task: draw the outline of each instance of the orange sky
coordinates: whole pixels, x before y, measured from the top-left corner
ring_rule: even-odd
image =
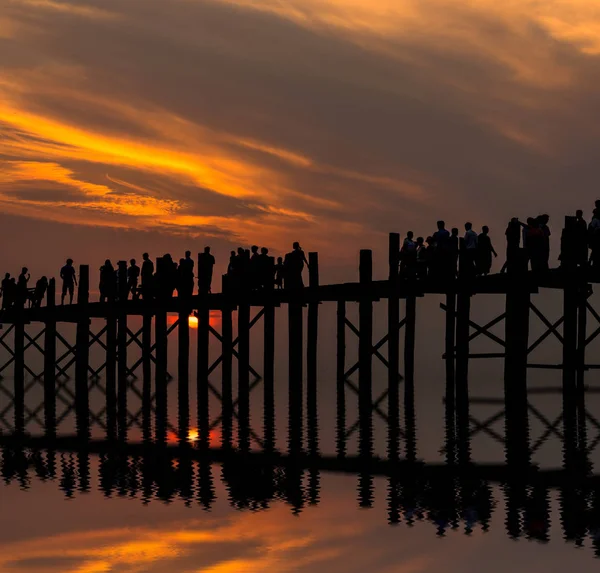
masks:
[[[550,212],[557,238],[564,213],[582,207],[588,215],[596,195],[596,111],[599,92],[600,6],[589,0],[522,0],[458,2],[454,0],[149,0],[0,0],[0,221],[14,248],[0,256],[1,266],[14,272],[22,264],[51,275],[67,255],[92,264],[106,257],[140,256],[137,251],[198,250],[209,242],[224,265],[227,250],[239,244],[265,244],[277,255],[299,237],[307,250],[319,250],[330,265],[354,264],[359,247],[386,248],[385,234],[392,230],[430,234],[433,221],[442,217],[457,227],[469,218],[477,227],[488,223],[499,247],[507,218]]]

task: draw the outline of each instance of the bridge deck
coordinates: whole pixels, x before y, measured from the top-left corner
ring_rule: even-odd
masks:
[[[308,287],[301,290],[276,290],[268,292],[247,292],[217,293],[206,295],[195,295],[186,301],[190,310],[198,309],[207,304],[210,310],[220,310],[236,308],[241,301],[254,307],[277,306],[293,303],[307,304],[317,302],[333,302],[340,301],[355,302],[368,297],[375,301],[389,298],[392,292],[389,280],[377,280],[366,285],[354,282]],[[507,274],[496,274],[467,280],[435,280],[429,279],[413,281],[400,280],[397,289],[397,296],[402,299],[412,296],[422,297],[428,294],[445,294],[451,292],[468,292],[472,294],[505,294],[514,284]],[[86,315],[92,318],[105,318],[118,307],[118,313],[124,313],[130,316],[149,314],[154,315],[158,310],[175,313],[180,311],[182,300],[176,297],[161,303],[155,301],[129,300],[123,305],[95,302],[87,304]],[[58,322],[77,322],[81,317],[81,307],[77,304],[51,307],[27,308],[22,310],[10,309],[3,312],[0,321],[9,324],[19,321],[32,322],[45,322],[51,317]],[[525,291],[536,294],[540,288],[563,289],[569,277],[557,269],[543,276],[535,276],[530,272],[521,284]],[[597,282],[597,278],[584,277],[587,282]]]

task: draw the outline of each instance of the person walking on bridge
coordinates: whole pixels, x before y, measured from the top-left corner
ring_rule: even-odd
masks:
[[[472,223],[468,222],[465,225],[465,234],[464,239],[465,257],[467,268],[466,270],[468,275],[474,274],[476,270],[475,266],[476,262],[477,251],[478,235],[472,228]]]
[[[143,253],[143,260],[141,270],[141,287],[142,293],[144,300],[150,299],[152,296],[153,285],[154,269],[154,263],[149,257],[149,253]]]
[[[66,260],[66,264],[60,269],[60,278],[63,280],[61,296],[61,305],[63,305],[67,292],[69,295],[69,304],[73,304],[74,288],[77,284],[75,268],[73,266],[73,260],[70,258]]]
[[[482,232],[478,237],[477,246],[477,275],[487,276],[490,272],[492,264],[492,255],[497,258],[497,254],[492,244],[489,234],[489,227],[483,225]]]
[[[300,289],[304,287],[302,276],[305,263],[308,268],[308,262],[304,252],[300,246],[299,242],[293,242],[293,250],[285,255],[284,263],[285,271],[285,288]]]
[[[30,279],[30,275],[27,267],[23,267],[21,273],[18,278],[17,285],[16,300],[18,307],[23,307],[28,298],[28,283]]]
[[[211,289],[215,262],[215,257],[211,254],[211,250],[210,246],[206,246],[203,253],[200,254],[198,258],[198,287],[200,295],[211,293]],[[230,269],[228,267],[228,274]],[[235,253],[231,253],[235,256]]]
[[[11,296],[11,280],[10,273],[5,273],[5,277],[2,280],[0,284],[0,294],[2,297],[2,310],[6,309],[10,307],[12,303]]]
[[[132,296],[132,300],[136,300],[139,298],[138,283],[141,271],[139,266],[136,263],[135,259],[130,259],[130,265],[127,270],[127,287],[128,293],[130,292]]]

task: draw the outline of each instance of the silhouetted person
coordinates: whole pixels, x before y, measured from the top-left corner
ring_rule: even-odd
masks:
[[[115,297],[116,283],[116,275],[115,270],[110,260],[107,259],[104,264],[100,269],[100,281],[99,285],[100,295],[100,302],[113,301]]]
[[[531,270],[535,272],[541,272],[548,268],[547,265],[545,249],[545,240],[544,233],[539,225],[539,220],[536,218],[528,218],[523,237],[528,258],[531,263]]]
[[[492,255],[497,258],[497,254],[494,249],[489,236],[489,228],[486,226],[482,226],[482,233],[478,236],[477,249],[477,273],[484,276],[490,273],[492,262]]]
[[[423,237],[418,237],[416,242],[417,260],[417,274],[418,278],[422,279],[427,277],[428,260],[429,256],[428,250],[425,244]]]
[[[10,308],[12,304],[11,295],[11,291],[10,293],[11,288],[10,284],[11,282],[10,273],[6,273],[0,284],[0,288],[2,297],[2,309]]]
[[[275,287],[282,290],[284,281],[284,266],[282,257],[278,257],[277,262],[275,266]]]
[[[577,210],[575,217],[574,239],[577,246],[576,251],[576,261],[578,265],[586,265],[588,258],[588,239],[587,224],[583,217],[583,210]]]
[[[250,276],[249,276],[251,288],[255,289],[260,286],[260,262],[259,247],[255,245],[251,246],[251,251],[249,263],[249,270]]]
[[[34,308],[38,308],[40,307],[48,288],[48,280],[46,276],[42,276],[36,283],[35,289],[32,295],[31,300],[31,306]]]
[[[551,233],[548,225],[550,217],[546,214],[538,216],[538,226],[542,233],[543,239],[541,243],[540,259],[540,263],[544,270],[548,270],[549,266],[550,248],[550,237]]]
[[[600,210],[596,208],[593,212],[593,216],[588,228],[588,240],[591,251],[590,258],[590,264],[596,273],[600,268]]]
[[[268,248],[262,247],[258,256],[258,285],[260,289],[273,288],[274,278],[272,266],[270,259]]]
[[[469,275],[475,272],[475,266],[477,254],[477,249],[478,235],[472,228],[472,223],[468,222],[465,225],[464,247],[465,249],[465,260],[467,267],[466,271]]]
[[[443,250],[445,246],[445,242],[447,241],[450,236],[450,234],[445,227],[445,221],[437,221],[437,229],[432,236],[434,244],[436,249]]]
[[[153,286],[154,270],[154,263],[150,259],[148,253],[143,253],[143,260],[141,270],[141,286],[142,292],[144,299],[151,297],[154,285]]]
[[[127,285],[128,293],[130,292],[132,296],[132,299],[139,299],[138,288],[138,283],[141,272],[139,266],[137,266],[135,258],[130,260],[130,265],[127,270]]]
[[[172,298],[178,282],[178,274],[177,263],[174,262],[171,255],[168,253],[162,256],[162,268],[160,271],[160,277],[157,276],[158,289],[161,294],[162,298]]]
[[[429,267],[429,275],[435,277],[440,278],[447,274],[448,266],[448,241],[450,234],[445,227],[445,221],[437,221],[437,229],[431,237],[432,241],[428,248],[432,249],[429,254],[430,260]]]
[[[16,301],[18,306],[22,307],[25,303],[28,298],[28,282],[30,279],[30,275],[27,268],[23,267],[21,272],[18,278],[17,285]]]
[[[459,228],[451,228],[451,234],[448,240],[448,248],[449,270],[449,275],[455,278],[457,273],[458,262],[459,254],[459,247],[460,243],[459,238]]]
[[[230,251],[230,256],[228,265],[227,270],[227,275],[231,276],[235,274],[236,260],[236,251],[231,250],[233,251]]]
[[[206,294],[211,293],[211,289],[215,259],[210,251],[210,247],[206,246],[203,253],[199,254],[198,280],[199,294]],[[236,254],[232,251],[233,257]],[[229,267],[228,269],[228,275],[229,273]]]
[[[284,263],[285,271],[285,289],[291,288],[294,289],[304,287],[302,276],[305,263],[308,267],[308,264],[305,255],[298,242],[294,242],[292,251],[285,255]]]
[[[508,269],[508,263],[516,258],[520,246],[521,234],[521,227],[522,225],[516,217],[512,217],[508,224],[505,232],[507,248],[506,249],[506,260],[500,272],[503,273]]]
[[[412,231],[408,231],[406,236],[402,244],[400,252],[400,274],[406,276],[410,275],[411,276],[416,272],[417,254],[417,245],[413,238],[414,238],[414,234]]]
[[[66,264],[60,269],[60,278],[63,280],[61,296],[61,305],[63,305],[65,297],[69,293],[69,304],[73,304],[74,288],[77,284],[75,268],[73,266],[73,260],[69,258],[66,260]]]
[[[184,259],[180,259],[178,270],[178,295],[187,298],[192,297],[194,286],[194,262],[191,256],[191,252],[186,250]]]
[[[9,280],[8,287],[6,292],[6,296],[8,300],[8,306],[11,307],[16,305],[17,301],[18,289],[16,280],[13,276]]]

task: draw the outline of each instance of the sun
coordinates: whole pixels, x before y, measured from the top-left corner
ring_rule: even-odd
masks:
[[[195,329],[199,328],[198,327],[198,317],[193,315],[190,315],[188,319],[188,323],[190,328]]]

